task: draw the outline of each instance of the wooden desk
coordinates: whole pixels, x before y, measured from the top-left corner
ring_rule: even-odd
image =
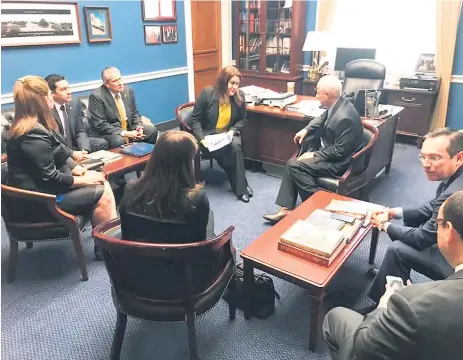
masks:
[[[108,176],[108,180],[112,179],[130,172],[135,171],[140,172],[145,168],[146,164],[150,158],[151,154],[146,155],[142,157],[138,157],[121,154],[122,158],[108,163],[104,165],[104,170]],[[120,148],[116,148],[109,151],[116,153],[120,153]]]
[[[305,219],[316,209],[323,209],[330,203],[332,199],[358,201],[353,199],[324,191],[318,191],[294,210],[287,216],[255,240],[240,253],[244,264],[244,290],[246,294],[245,299],[251,299],[253,280],[253,274],[254,268],[261,270],[309,290],[311,309],[309,339],[309,350],[314,351],[316,347],[320,321],[322,317],[321,312],[326,288],[335,275],[357,247],[365,238],[371,229],[371,225],[360,229],[351,241],[341,252],[329,267],[324,267],[284,252],[278,250],[277,245],[282,234],[298,219]],[[370,260],[375,258],[377,239],[370,250]],[[250,303],[246,303],[245,314],[246,319],[251,318]]]

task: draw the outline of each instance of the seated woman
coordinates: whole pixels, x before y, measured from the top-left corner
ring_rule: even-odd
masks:
[[[109,184],[105,179],[103,174],[93,171],[87,171],[72,159],[72,151],[61,143],[56,137],[56,130],[57,124],[53,117],[51,110],[54,105],[53,98],[45,80],[37,76],[26,76],[16,81],[13,90],[13,94],[15,106],[15,114],[10,131],[10,137],[7,143],[8,185],[27,190],[35,191],[57,195],[58,206],[63,210],[74,215],[91,215],[91,221],[93,226],[117,217],[116,206],[114,196]],[[95,253],[97,260],[101,260],[101,256],[96,246]]]
[[[240,72],[233,66],[228,66],[223,68],[217,79],[215,86],[205,88],[198,97],[193,111],[191,117],[191,127],[194,135],[200,143],[202,147],[202,151],[207,153],[214,158],[225,171],[231,184],[232,189],[240,200],[247,203],[254,193],[248,185],[245,175],[244,159],[241,144],[241,138],[240,134],[245,124],[247,114],[244,93],[238,89],[241,78]],[[209,153],[205,139],[206,135],[222,132],[228,132],[233,140],[230,146],[226,146],[222,148]]]
[[[141,178],[131,181],[126,186],[120,207],[121,228],[124,239],[162,243],[184,243],[201,241],[213,235],[213,222],[210,214],[208,198],[201,185],[195,183],[193,164],[193,159],[199,147],[191,134],[181,131],[169,131],[164,133],[159,137],[150,159]]]

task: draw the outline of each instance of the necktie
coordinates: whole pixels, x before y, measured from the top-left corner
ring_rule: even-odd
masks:
[[[442,193],[442,192],[446,190],[447,186],[447,184],[443,182],[441,182],[438,187],[436,191],[436,198],[438,198]]]
[[[63,134],[66,140],[67,145],[71,148],[72,148],[72,137],[70,133],[69,123],[68,121],[68,117],[65,106],[64,104],[60,106],[60,109],[62,113],[63,117]]]
[[[117,106],[121,121],[121,129],[127,131],[127,120],[124,113],[123,106],[124,106],[120,96],[120,94],[116,94],[115,97],[116,106]],[[127,144],[128,142],[128,138],[124,136],[124,140]]]

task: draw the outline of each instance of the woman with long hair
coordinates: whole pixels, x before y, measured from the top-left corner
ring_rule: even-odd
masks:
[[[155,146],[141,178],[131,181],[126,186],[120,207],[121,227],[124,238],[135,240],[163,243],[175,242],[180,243],[201,241],[214,234],[212,230],[207,231],[207,227],[213,225],[210,218],[209,204],[206,194],[201,185],[195,183],[193,164],[193,160],[198,148],[196,141],[191,134],[181,131],[167,131],[160,136]]]
[[[91,215],[91,220],[93,227],[117,216],[116,207],[113,193],[103,174],[95,171],[88,171],[74,161],[72,157],[73,153],[67,146],[63,145],[55,135],[57,124],[51,112],[54,105],[52,94],[45,80],[37,76],[26,76],[17,80],[13,89],[15,112],[7,144],[8,180],[8,185],[22,189],[47,193],[57,195],[58,206],[63,210],[74,215]],[[95,254],[98,260],[102,259],[96,247]]]
[[[241,132],[247,119],[246,105],[243,92],[239,90],[239,86],[241,79],[241,75],[237,68],[233,66],[226,66],[220,73],[214,87],[205,87],[197,99],[195,106],[191,116],[191,126],[194,135],[201,145],[201,150],[207,153],[214,158],[225,171],[229,179],[232,189],[239,199],[244,202],[249,202],[249,197],[252,197],[253,191],[248,185],[245,174],[244,160],[241,143]],[[209,152],[207,148],[208,144],[204,136],[223,132],[227,132],[232,140],[231,144],[215,151]]]

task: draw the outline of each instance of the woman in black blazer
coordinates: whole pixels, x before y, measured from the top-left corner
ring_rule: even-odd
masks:
[[[51,112],[53,106],[53,98],[45,80],[37,76],[26,76],[16,81],[13,91],[15,107],[15,114],[10,131],[10,137],[7,143],[8,185],[28,190],[42,192],[57,195],[58,206],[65,211],[75,215],[91,215],[91,221],[94,226],[117,217],[116,207],[113,193],[103,174],[93,171],[88,171],[76,163],[72,157],[80,158],[79,152],[74,152],[60,142],[55,135],[57,125]],[[101,260],[97,247],[95,249],[96,259]]]
[[[239,199],[244,202],[249,202],[249,198],[253,195],[252,189],[248,185],[245,174],[244,160],[241,143],[241,132],[247,119],[246,105],[243,92],[238,89],[241,78],[240,72],[233,66],[228,66],[223,68],[217,79],[216,83],[214,87],[205,87],[197,99],[195,106],[191,116],[191,127],[194,135],[201,145],[201,150],[213,157],[226,172],[233,190]],[[204,136],[227,131],[233,140],[230,145],[211,152],[207,151],[207,142]]]
[[[208,199],[204,190],[201,185],[195,183],[193,164],[193,159],[199,147],[191,134],[181,131],[167,131],[159,137],[150,159],[141,178],[131,181],[126,186],[120,207],[121,227],[124,239],[161,243],[182,243],[202,241],[209,237],[213,236],[213,217],[210,211]]]

